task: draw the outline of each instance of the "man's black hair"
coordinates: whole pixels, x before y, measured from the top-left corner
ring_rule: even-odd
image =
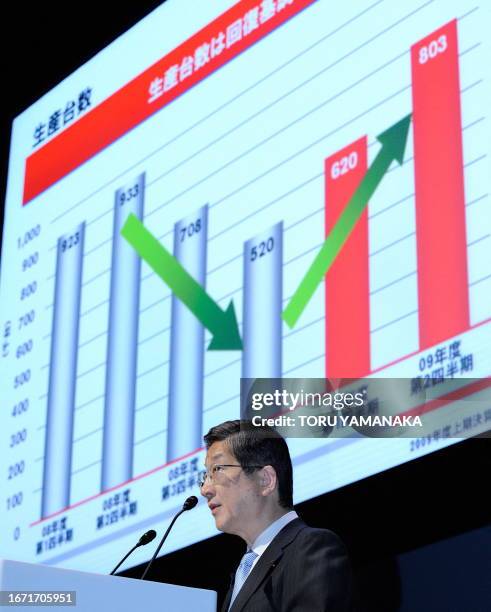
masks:
[[[210,429],[204,437],[207,450],[213,443],[225,441],[236,459],[246,473],[251,473],[255,470],[244,466],[257,465],[263,466],[270,465],[275,469],[278,481],[279,501],[280,506],[289,509],[293,508],[293,473],[292,464],[287,444],[283,437],[275,430],[267,426],[254,426],[251,421],[243,420],[233,420],[224,422]]]

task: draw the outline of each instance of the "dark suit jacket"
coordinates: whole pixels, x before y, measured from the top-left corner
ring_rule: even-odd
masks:
[[[345,547],[336,535],[328,530],[311,528],[299,519],[295,519],[285,526],[269,545],[252,570],[233,603],[230,612],[347,612],[351,609],[351,572]],[[233,588],[233,577],[232,582],[221,612],[227,612]]]

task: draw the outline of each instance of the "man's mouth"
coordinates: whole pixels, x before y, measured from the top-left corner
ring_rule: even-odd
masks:
[[[220,506],[220,504],[213,503],[209,503],[211,504],[208,504],[212,514],[214,515],[216,511]]]

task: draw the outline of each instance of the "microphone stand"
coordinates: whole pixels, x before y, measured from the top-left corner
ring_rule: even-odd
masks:
[[[195,507],[198,503],[198,499],[194,496],[190,496],[184,503],[182,509],[175,515],[166,531],[163,536],[153,556],[147,565],[141,578],[143,580],[144,580],[168,535],[178,517],[183,513]]]
[[[114,575],[117,570],[122,564],[139,546],[139,544],[136,544],[123,558],[115,567],[111,572],[110,575]]]
[[[151,542],[156,536],[155,530],[151,529],[141,536],[139,540],[136,545],[134,545],[132,549],[125,555],[112,571],[109,575],[114,575],[117,570],[122,564],[138,547],[143,546]]]

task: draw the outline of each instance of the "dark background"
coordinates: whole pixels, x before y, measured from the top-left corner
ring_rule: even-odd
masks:
[[[407,611],[483,612],[491,610],[491,538],[489,493],[491,474],[490,439],[471,439],[302,504],[296,509],[310,525],[332,528],[343,538],[349,548],[356,577],[358,608],[364,612]],[[112,3],[88,0],[80,3],[45,2],[33,3],[16,2],[10,6],[8,20],[4,13],[1,64],[4,84],[1,117],[1,165],[2,169],[0,223],[3,227],[2,219],[11,123],[13,118],[162,2],[145,0]],[[233,536],[220,535],[157,560],[151,579],[218,590],[220,600],[228,587],[230,574],[243,552],[243,543]],[[143,568],[134,568],[123,574],[138,577]],[[166,525],[154,525],[161,534]]]

